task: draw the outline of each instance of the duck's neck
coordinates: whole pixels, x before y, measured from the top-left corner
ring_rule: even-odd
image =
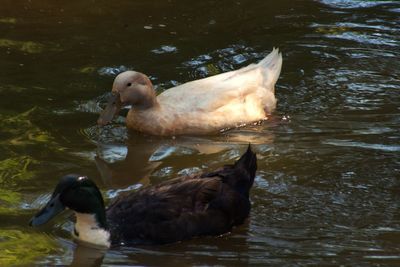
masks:
[[[105,247],[109,248],[111,244],[110,237],[110,233],[106,225],[105,217],[97,215],[99,214],[95,214],[81,213],[75,212],[76,217],[76,221],[74,230],[74,234],[75,238],[84,242],[97,246]]]
[[[157,108],[159,105],[158,101],[157,100],[157,96],[155,91],[151,84],[150,84],[146,86],[145,93],[144,93],[137,102],[132,105],[133,108],[137,110],[144,110],[153,108]]]
[[[157,97],[149,97],[147,98],[142,100],[140,104],[134,105],[132,107],[137,110],[144,110],[152,108],[156,108],[160,105],[159,104],[156,98]]]

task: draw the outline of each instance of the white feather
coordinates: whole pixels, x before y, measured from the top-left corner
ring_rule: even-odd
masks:
[[[75,238],[84,242],[99,246],[105,247],[109,248],[111,244],[110,239],[110,232],[103,228],[99,227],[96,219],[94,214],[88,214],[75,212],[76,218],[75,229],[78,235],[74,234]]]

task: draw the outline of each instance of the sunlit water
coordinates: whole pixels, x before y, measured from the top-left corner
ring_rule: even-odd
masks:
[[[47,1],[2,1],[0,12],[0,265],[85,264],[160,266],[331,265],[400,265],[399,171],[400,167],[400,4],[396,1],[284,1],[202,1],[187,3],[183,1],[80,1],[76,3]],[[86,174],[97,182],[108,200],[123,191],[132,190],[181,175],[214,168],[236,160],[250,141],[259,156],[257,177],[251,195],[253,206],[249,220],[231,233],[218,237],[207,237],[165,246],[116,248],[105,252],[79,246],[71,239],[72,217],[67,213],[42,228],[32,229],[27,226],[29,219],[49,197],[60,176],[72,172]],[[97,115],[104,104],[114,76],[129,68],[149,74],[159,92],[177,84],[235,69],[257,61],[267,54],[274,46],[282,50],[284,62],[276,90],[278,105],[275,114],[262,124],[224,132],[215,136],[189,136],[173,138],[160,138],[126,132],[122,116],[112,125],[101,129],[96,126]]]

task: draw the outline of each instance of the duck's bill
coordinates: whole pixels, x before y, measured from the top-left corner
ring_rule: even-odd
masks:
[[[45,205],[45,207],[40,210],[31,220],[29,224],[31,226],[38,226],[44,224],[57,215],[65,209],[65,207],[61,202],[59,199],[59,194],[57,194],[57,195],[51,198],[49,202]]]
[[[120,110],[122,106],[119,94],[112,94],[109,99],[106,108],[101,112],[99,117],[97,121],[98,125],[103,126],[111,122],[114,117]]]

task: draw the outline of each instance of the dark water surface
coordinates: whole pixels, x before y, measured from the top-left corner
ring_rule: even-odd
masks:
[[[400,265],[400,174],[400,3],[395,1],[304,1],[174,1],[15,1],[1,0],[0,12],[0,266],[25,265],[86,264],[90,260],[109,265],[169,266],[324,265]],[[37,230],[27,226],[29,219],[46,201],[61,175],[73,172],[88,175],[98,183],[108,200],[123,190],[135,189],[143,185],[154,184],[181,174],[210,169],[237,159],[250,141],[259,155],[259,169],[251,195],[253,208],[246,224],[221,237],[207,237],[165,246],[112,249],[105,253],[76,245],[71,238],[72,219],[69,212]],[[284,62],[276,90],[278,105],[274,116],[260,126],[251,126],[222,133],[218,136],[159,138],[126,132],[122,119],[102,130],[96,126],[97,115],[117,73],[126,69],[135,69],[150,75],[159,92],[173,85],[238,68],[258,60],[267,54],[274,46],[282,49]]]

